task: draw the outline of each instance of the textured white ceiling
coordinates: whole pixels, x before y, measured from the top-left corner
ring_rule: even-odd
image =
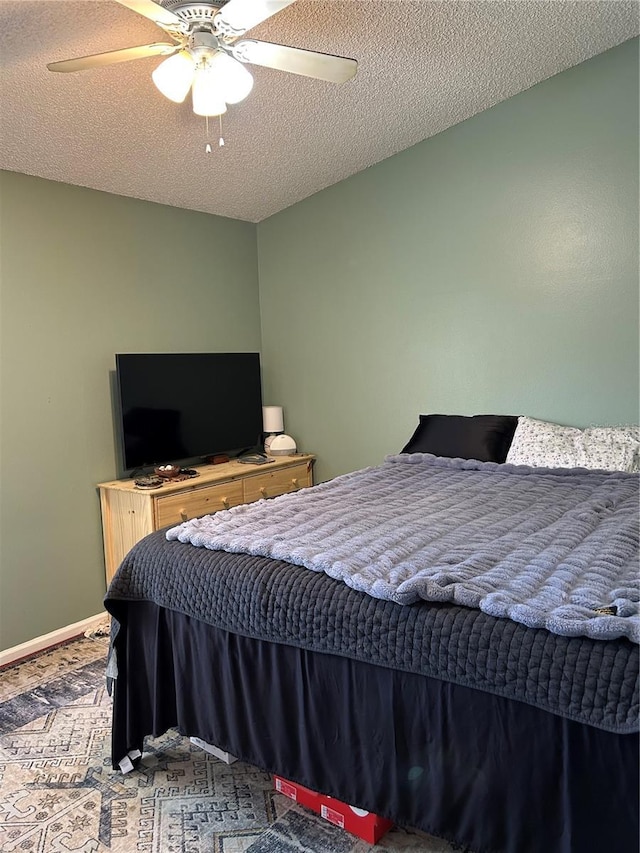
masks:
[[[422,0],[299,0],[249,33],[254,38],[356,58],[360,64],[356,78],[340,86],[254,66],[255,89],[243,103],[231,107],[222,121],[226,146],[206,155],[204,121],[193,114],[188,100],[180,106],[167,101],[155,88],[149,75],[162,59],[147,59],[71,74],[53,74],[46,69],[47,62],[166,39],[164,32],[148,20],[110,0],[3,0],[0,4],[0,168],[166,204],[256,222],[639,33],[637,2],[541,0],[438,2]],[[217,141],[217,120],[212,121],[212,134]]]

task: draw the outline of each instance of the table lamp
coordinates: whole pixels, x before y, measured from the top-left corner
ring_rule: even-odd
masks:
[[[268,454],[271,443],[274,437],[284,432],[283,411],[282,407],[276,406],[263,406],[263,432],[265,433],[264,450]]]

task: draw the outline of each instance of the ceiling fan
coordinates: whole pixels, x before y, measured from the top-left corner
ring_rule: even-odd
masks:
[[[50,63],[46,67],[54,72],[73,72],[153,56],[169,56],[152,73],[153,82],[166,97],[177,103],[182,103],[191,89],[194,113],[204,116],[218,116],[226,112],[227,104],[237,103],[247,97],[253,85],[253,79],[245,65],[254,64],[336,83],[342,83],[353,77],[358,69],[356,60],[242,37],[248,30],[295,2],[293,0],[162,0],[116,0],[122,5],[153,21],[167,33],[172,42],[160,42]]]

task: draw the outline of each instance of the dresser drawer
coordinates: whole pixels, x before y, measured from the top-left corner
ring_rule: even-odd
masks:
[[[158,528],[208,514],[244,503],[242,481],[233,481],[225,484],[201,488],[186,492],[155,498],[156,527]]]
[[[248,503],[264,498],[272,497],[291,492],[311,485],[311,475],[307,463],[250,477],[244,480],[244,502]]]

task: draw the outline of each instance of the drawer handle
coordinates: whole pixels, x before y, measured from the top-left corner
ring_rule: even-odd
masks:
[[[227,497],[223,497],[221,500],[221,502],[223,506],[225,509],[229,508],[229,500]]]
[[[266,488],[264,487],[260,487],[259,491],[262,496],[265,497],[267,496]]]
[[[188,514],[186,510],[185,509],[181,509],[179,513],[180,517],[183,522],[188,520]]]
[[[299,486],[298,478],[293,478],[291,481],[292,485],[296,488],[300,487]]]

